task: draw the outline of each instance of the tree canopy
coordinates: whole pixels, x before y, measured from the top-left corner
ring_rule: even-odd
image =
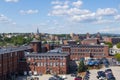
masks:
[[[32,39],[32,38],[29,37],[25,38],[25,36],[20,35],[18,36],[12,36],[11,38],[5,37],[2,39],[0,39],[0,46],[13,45],[18,45],[29,44]]]
[[[85,62],[81,60],[78,67],[78,72],[82,72],[86,71],[86,67],[84,63]]]
[[[116,55],[114,56],[117,60],[118,61],[120,62],[120,53],[116,53],[118,54],[114,54]]]
[[[118,44],[117,42],[117,46],[116,44],[117,48],[120,48],[120,42]]]
[[[114,45],[110,42],[106,42],[104,43],[110,47],[108,48],[112,48],[113,46]]]

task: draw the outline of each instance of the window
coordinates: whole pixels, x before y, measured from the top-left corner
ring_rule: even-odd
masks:
[[[46,62],[44,62],[44,66],[46,66]]]
[[[40,63],[37,63],[38,68],[40,65]]]
[[[43,63],[41,61],[41,66],[43,66]]]
[[[55,61],[53,64],[54,68],[56,65]]]
[[[63,61],[62,65],[64,66],[65,64]]]
[[[29,61],[32,59],[29,57],[28,60]]]
[[[11,52],[11,56],[12,58],[12,54]]]
[[[62,66],[62,62],[60,62],[60,66]]]
[[[15,52],[15,56],[17,56],[17,52]]]
[[[52,66],[52,62],[50,62],[50,66]]]

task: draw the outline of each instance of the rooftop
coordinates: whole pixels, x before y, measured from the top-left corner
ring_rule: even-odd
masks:
[[[26,54],[26,56],[68,56],[68,54],[62,53],[53,52],[50,52],[46,53],[34,53]]]
[[[8,53],[13,52],[26,50],[31,49],[33,49],[29,46],[21,46],[19,47],[13,47],[1,48],[0,50],[0,54]]]
[[[95,44],[93,45],[68,45],[70,46],[66,45],[68,46],[61,46],[64,47],[103,47],[108,45],[101,45]]]
[[[55,53],[59,52],[60,54],[62,49],[60,48],[55,48],[55,49],[48,51],[51,52],[57,52]]]

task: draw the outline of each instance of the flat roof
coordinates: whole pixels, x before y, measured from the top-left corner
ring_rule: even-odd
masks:
[[[13,52],[26,50],[31,49],[33,48],[29,46],[21,46],[19,47],[13,47],[1,48],[0,50],[0,54],[9,53]]]
[[[26,56],[68,56],[70,54],[62,53],[50,52],[46,53],[34,53],[26,54]]]
[[[109,46],[107,45],[101,45],[96,44],[92,45],[75,45],[63,46],[61,47],[100,47]]]
[[[59,52],[59,54],[62,50],[62,48],[55,48],[55,49],[48,51],[51,52]]]

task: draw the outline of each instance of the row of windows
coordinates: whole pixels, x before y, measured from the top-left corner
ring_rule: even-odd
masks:
[[[72,53],[72,55],[83,55],[84,56],[86,54],[82,53]]]
[[[71,52],[77,52],[75,51],[82,52],[103,52],[103,49],[72,49]]]
[[[30,65],[35,65],[39,67],[40,66],[54,66],[54,67],[59,65],[60,66],[65,66],[65,63],[63,62],[57,63],[59,62],[46,62],[48,63],[44,62],[45,63],[41,62],[37,62],[39,63],[33,63]]]
[[[72,53],[72,55],[78,55],[83,56],[87,53]],[[90,53],[93,55],[99,55],[97,56],[101,55],[104,55],[104,53]]]
[[[40,60],[44,59],[55,60],[60,60],[58,59],[63,60],[66,58],[64,57],[28,57],[28,60],[34,59],[35,60]]]
[[[87,46],[83,45],[79,45],[81,46],[72,46],[72,48],[104,48],[104,46],[93,46],[85,45]]]

